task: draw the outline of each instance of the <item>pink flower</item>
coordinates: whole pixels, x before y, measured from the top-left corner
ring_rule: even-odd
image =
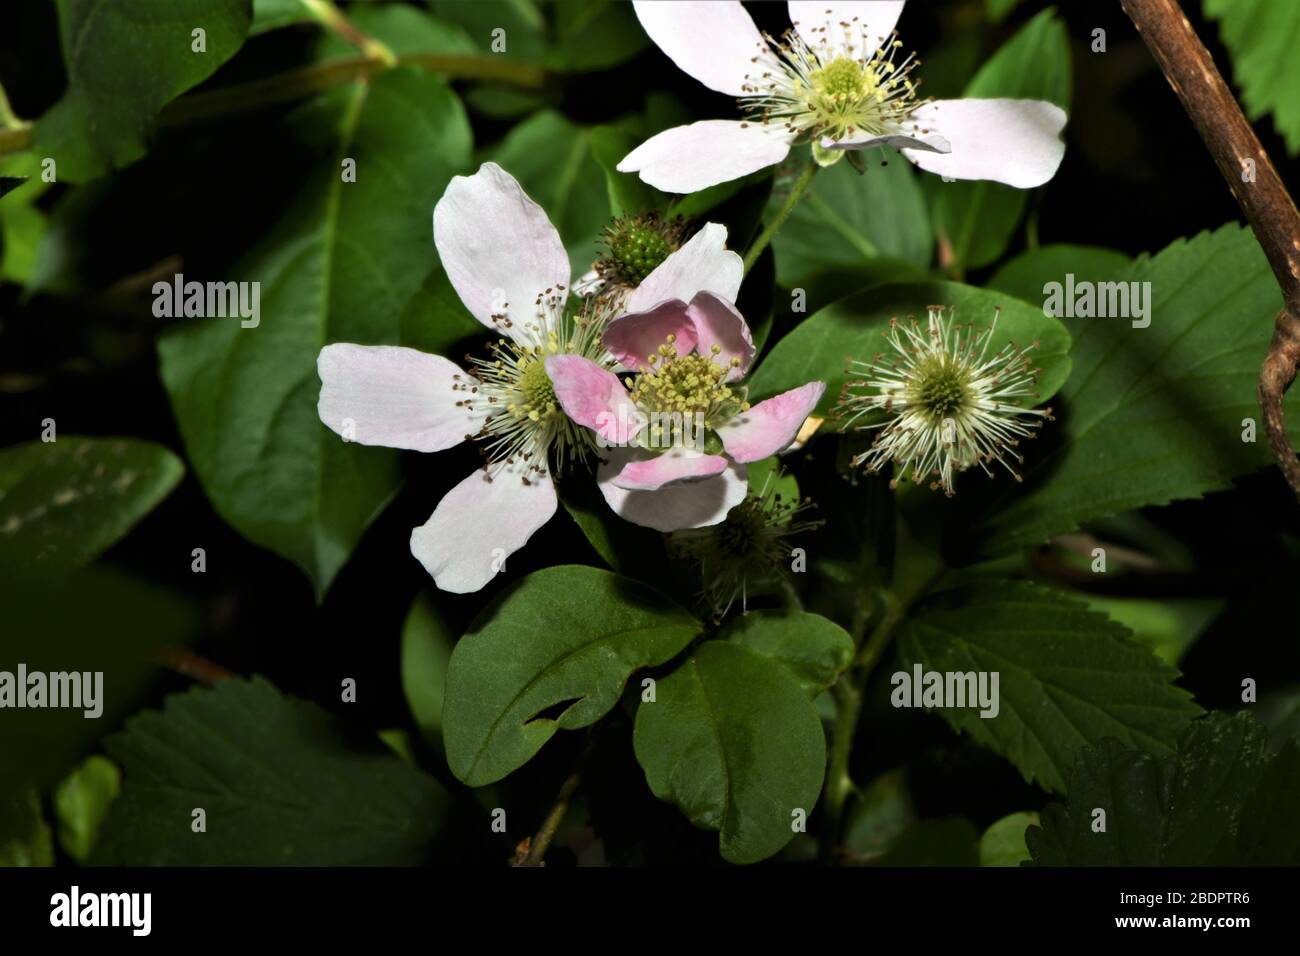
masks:
[[[333,343],[320,350],[318,369],[322,384],[318,406],[320,421],[349,441],[434,453],[472,438],[481,441],[488,462],[447,492],[426,523],[412,531],[410,549],[443,590],[464,593],[481,589],[557,510],[552,469],[590,455],[596,447],[594,435],[568,418],[560,408],[544,362],[549,357],[572,356],[603,370],[616,364],[599,339],[606,317],[594,301],[581,316],[566,308],[571,267],[559,235],[543,211],[508,173],[488,162],[470,177],[454,176],[433,212],[434,240],[447,276],[465,306],[480,322],[500,333],[486,358],[472,359],[469,372],[443,357],[401,347]],[[726,228],[709,223],[653,271],[629,298],[630,302],[694,295],[704,288],[734,298],[743,273],[740,257],[724,248]]]
[[[619,171],[638,172],[645,182],[669,192],[690,193],[782,162],[794,144],[811,143],[816,162],[827,166],[842,157],[844,150],[860,150],[884,144],[895,146],[915,165],[948,178],[997,181],[1023,189],[1041,185],[1055,174],[1065,150],[1059,137],[1067,114],[1051,102],[1023,99],[919,100],[912,72],[916,62],[913,56],[900,57],[894,26],[903,10],[903,0],[864,2],[793,0],[787,4],[793,26],[780,43],[762,36],[738,0],[636,1],[633,7],[648,35],[678,66],[711,89],[737,97],[746,121],[706,120],[660,132],[635,149],[618,164]]]
[[[729,301],[705,290],[687,300],[671,298],[646,311],[615,319],[604,334],[604,345],[633,376],[627,386],[611,371],[577,355],[548,356],[545,364],[561,406],[572,420],[593,430],[603,445],[614,446],[598,472],[598,484],[610,508],[627,520],[665,532],[719,524],[747,494],[746,464],[776,454],[789,446],[825,391],[825,383],[816,380],[750,407],[743,388],[736,385],[753,361],[755,350],[745,321]]]

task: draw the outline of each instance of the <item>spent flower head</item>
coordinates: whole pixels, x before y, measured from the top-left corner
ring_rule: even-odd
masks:
[[[1010,342],[990,355],[990,346],[1000,311],[996,311],[991,325],[981,329],[953,322],[954,309],[930,305],[926,325],[893,319],[885,335],[891,350],[877,355],[869,362],[851,361],[850,372],[862,376],[847,383],[837,408],[843,427],[879,431],[870,449],[854,457],[852,463],[874,473],[891,463],[898,468],[892,486],[907,478],[954,495],[955,475],[977,464],[991,476],[990,463],[998,462],[1019,481],[1016,465],[1024,460],[1017,448],[1021,439],[1032,438],[1045,420],[1051,420],[1051,409],[1023,408],[1021,400],[1036,396],[1037,371],[1028,357],[1038,343],[1023,347]]]

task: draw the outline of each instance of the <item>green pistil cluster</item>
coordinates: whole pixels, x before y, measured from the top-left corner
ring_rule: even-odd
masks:
[[[673,252],[680,247],[684,231],[684,221],[678,217],[668,222],[655,212],[643,215],[622,217],[606,228],[604,235],[604,243],[607,249],[596,263],[597,272],[607,281],[630,287],[638,285]]]
[[[539,349],[534,348],[529,350],[518,379],[517,401],[509,406],[509,411],[518,418],[526,418],[534,422],[561,414],[553,386],[544,366],[544,353]]]

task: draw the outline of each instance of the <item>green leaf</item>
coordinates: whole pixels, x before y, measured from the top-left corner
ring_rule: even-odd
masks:
[[[1204,0],[1205,16],[1219,20],[1220,36],[1231,55],[1234,80],[1241,89],[1247,113],[1253,121],[1271,112],[1275,126],[1286,142],[1287,150],[1292,156],[1300,151],[1300,70],[1294,52],[1300,44],[1300,7],[1293,3],[1278,3],[1273,0]]]
[[[917,823],[917,812],[907,781],[906,769],[899,767],[874,778],[852,801],[848,825],[845,830],[844,844],[858,859],[865,862],[882,856],[910,829]]]
[[[1295,825],[1300,816],[1300,744],[1292,738],[1271,761],[1247,799],[1241,814],[1235,862],[1251,866],[1300,866],[1300,829]]]
[[[312,704],[282,695],[264,679],[227,679],[210,689],[198,688],[167,698],[161,711],[145,711],[127,720],[125,731],[108,738],[107,750],[125,774],[125,787],[110,808],[94,861],[111,865],[277,865],[281,866],[410,865],[424,860],[447,800],[436,780],[410,767],[368,735],[353,735],[341,721]],[[194,810],[205,810],[207,832],[194,832]]]
[[[1030,811],[1023,811],[1008,815],[991,824],[981,837],[978,846],[981,867],[1014,867],[1031,858],[1024,838],[1027,827],[1039,825],[1039,813]]]
[[[1107,866],[1187,866],[1231,863],[1239,856],[1234,847],[1243,806],[1265,770],[1266,731],[1245,713],[1234,717],[1216,713],[1192,724],[1181,739],[1176,754],[1163,758],[1128,749],[1112,738],[1080,753],[1070,779],[1070,793],[1067,805],[1053,804],[1043,810],[1041,828],[1030,828],[1025,838],[1036,865]],[[1289,828],[1294,828],[1294,791],[1287,797],[1290,807]]]
[[[925,185],[936,231],[947,238],[956,261],[964,270],[991,264],[1006,251],[1029,198],[1029,191],[987,181],[964,181],[944,182],[939,176],[926,176]],[[963,98],[1024,98],[1048,100],[1068,111],[1071,97],[1071,57],[1067,31],[1053,9],[1046,9],[1031,20],[981,67],[964,91]]]
[[[24,185],[27,181],[28,177],[22,176],[15,177],[7,176],[0,176],[0,197],[4,196],[10,192]]]
[[[1107,248],[1064,244],[1053,244],[1025,251],[1003,265],[986,284],[988,288],[1001,290],[1029,303],[1045,302],[1048,296],[1047,285],[1053,282],[1064,284],[1068,275],[1073,275],[1074,281],[1103,282],[1130,266],[1133,260],[1121,253]]]
[[[825,770],[825,744],[821,723],[808,696],[787,667],[745,647],[722,641],[709,641],[675,671],[658,683],[655,701],[640,703],[635,721],[634,749],[651,791],[661,799],[676,804],[697,827],[718,831],[720,852],[731,863],[752,863],[766,858],[782,849],[795,835],[795,824],[813,813]]]
[[[166,103],[210,76],[240,49],[250,25],[250,0],[133,0],[129,5],[99,0],[58,0],[61,40],[68,77],[67,93],[34,125],[33,144],[36,153],[56,160],[59,181],[81,182],[132,162],[144,155],[158,113]],[[205,52],[195,52],[192,30],[205,30]]]
[[[597,253],[597,241],[610,216],[610,206],[606,191],[598,187],[604,180],[603,171],[592,155],[589,129],[575,125],[559,113],[549,110],[536,114],[513,128],[500,143],[488,151],[482,158],[497,163],[517,179],[528,195],[542,206],[559,232],[571,259],[572,276],[575,280],[590,270]]]
[[[1170,753],[1185,726],[1200,712],[1188,693],[1171,684],[1178,672],[1131,642],[1126,629],[1062,594],[1030,584],[997,580],[940,594],[919,606],[910,616],[899,639],[900,664],[911,679],[917,666],[924,672],[998,674],[997,715],[983,718],[979,707],[943,707],[940,712],[949,725],[1009,759],[1026,778],[1053,792],[1065,792],[1067,774],[1080,750],[1110,736],[1155,755]]]
[[[750,400],[757,401],[816,379],[829,383],[816,414],[828,415],[846,381],[846,356],[866,361],[885,347],[883,339],[891,318],[917,316],[924,323],[927,304],[955,305],[957,320],[983,326],[991,325],[996,307],[1002,309],[989,349],[995,351],[1011,339],[1021,343],[1039,342],[1032,359],[1041,370],[1038,382],[1041,401],[1046,401],[1064,382],[1070,370],[1070,338],[1063,325],[1040,310],[1002,294],[957,283],[937,281],[886,285],[866,290],[834,303],[811,316],[775,345],[750,379]]]
[[[811,700],[830,687],[851,662],[854,650],[853,638],[837,624],[817,614],[802,612],[786,612],[766,610],[747,613],[738,618],[723,634],[729,641],[772,659],[788,669]]]
[[[1110,274],[1111,281],[1148,283],[1148,327],[1135,329],[1128,318],[1065,319],[1074,337],[1073,370],[1059,397],[1064,409],[1051,429],[1061,434],[1028,457],[1022,472],[1027,486],[1001,510],[992,510],[981,545],[985,554],[994,555],[1033,545],[1099,517],[1131,509],[1202,496],[1271,461],[1262,432],[1254,443],[1242,442],[1244,419],[1259,420],[1256,390],[1261,342],[1268,342],[1282,299],[1264,255],[1248,229],[1234,225],[1174,243],[1153,257],[1143,256],[1128,269]],[[1293,441],[1300,440],[1300,406],[1292,396],[1288,413]]]
[[[809,191],[797,205],[772,242],[777,260],[777,281],[788,290],[811,285],[821,273],[834,270],[859,272],[873,261],[885,257],[904,261],[923,270],[930,264],[934,242],[925,201],[910,164],[895,151],[885,149],[882,163],[875,154],[863,154],[868,167],[866,173],[859,173],[847,162],[820,171],[813,179]],[[772,201],[776,206],[784,202],[789,192],[776,189]]]
[[[565,481],[560,490],[560,501],[592,548],[609,567],[618,573],[643,580],[653,580],[660,577],[668,562],[663,534],[624,520],[614,513],[591,481]]]
[[[422,595],[415,600],[404,622],[401,640],[401,678],[404,695],[416,724],[427,741],[437,748],[441,749],[446,676],[454,642],[453,637],[444,619],[431,600]]]
[[[643,181],[634,173],[619,172],[616,167],[619,162],[641,142],[640,137],[625,129],[615,126],[606,125],[593,128],[590,133],[590,142],[592,154],[604,173],[608,192],[610,209],[615,217],[664,208],[668,202],[668,196]]]
[[[315,19],[302,0],[253,0],[253,16],[251,25],[248,30],[249,36],[257,35],[271,30],[309,21]]]
[[[907,830],[884,856],[871,861],[871,865],[886,867],[915,867],[924,866],[957,867],[979,865],[978,850],[979,833],[971,822],[963,817],[949,817],[937,820],[922,820]]]
[[[484,610],[454,649],[448,671],[443,735],[450,769],[464,783],[477,787],[499,780],[530,760],[557,730],[583,728],[602,718],[616,702],[633,671],[663,663],[679,653],[700,631],[700,623],[661,595],[637,583],[602,570],[570,565],[535,572],[513,586]]]
[[[63,851],[79,863],[86,862],[98,840],[100,830],[111,804],[121,790],[121,773],[113,762],[104,757],[96,755],[89,758],[60,783],[53,796],[58,826],[58,841]]]
[[[172,491],[184,475],[184,464],[166,448],[151,442],[121,438],[106,439],[65,436],[51,442],[33,441],[0,451],[0,566],[23,567],[61,571],[87,564],[120,539]]]
[[[39,795],[35,790],[17,790],[9,792],[0,790],[0,867],[49,867],[54,865],[53,841],[49,827],[45,820]]]
[[[403,4],[354,5],[346,11],[347,18],[358,30],[384,44],[397,56],[437,54],[470,55],[477,53],[479,49],[463,28],[431,16],[423,11]],[[316,53],[317,59],[358,57],[359,53],[356,47],[332,31],[321,31]]]
[[[494,3],[466,2],[462,0],[427,0],[431,10],[439,19],[462,27],[481,52],[540,65],[545,58],[547,49],[546,22],[538,4],[531,0],[503,0]],[[493,47],[496,39],[505,45]],[[494,34],[495,30],[502,30],[503,34]]]
[[[244,536],[298,564],[322,596],[363,531],[400,484],[399,452],[344,442],[319,422],[316,409],[320,385],[315,367],[319,350],[328,343],[397,344],[403,332],[402,311],[428,274],[432,253],[429,228],[430,211],[451,177],[469,165],[470,131],[462,107],[445,83],[414,68],[400,68],[332,92],[295,110],[288,121],[311,158],[293,166],[283,216],[236,267],[233,280],[261,282],[261,322],[247,329],[233,319],[185,319],[159,343],[162,375],[197,475],[220,515]],[[342,182],[342,159],[356,160],[356,182]]]
[[[472,316],[455,291],[440,264],[435,263],[426,276],[422,285],[403,306],[400,315],[400,339],[402,345],[431,354],[446,356],[458,360],[467,341],[485,336],[489,331]]]
[[[607,69],[627,60],[649,45],[649,39],[640,24],[630,4],[608,0],[567,0],[552,7],[555,12],[554,44],[544,59],[545,65],[559,72],[577,73]]]

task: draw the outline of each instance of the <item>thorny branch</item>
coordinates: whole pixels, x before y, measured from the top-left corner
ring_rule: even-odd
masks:
[[[1294,494],[1300,499],[1300,461],[1286,433],[1282,401],[1300,362],[1300,214],[1244,114],[1176,0],[1120,0],[1183,105],[1215,161],[1265,253],[1282,290],[1284,303],[1276,318],[1273,338],[1260,370],[1257,392],[1273,454]]]

